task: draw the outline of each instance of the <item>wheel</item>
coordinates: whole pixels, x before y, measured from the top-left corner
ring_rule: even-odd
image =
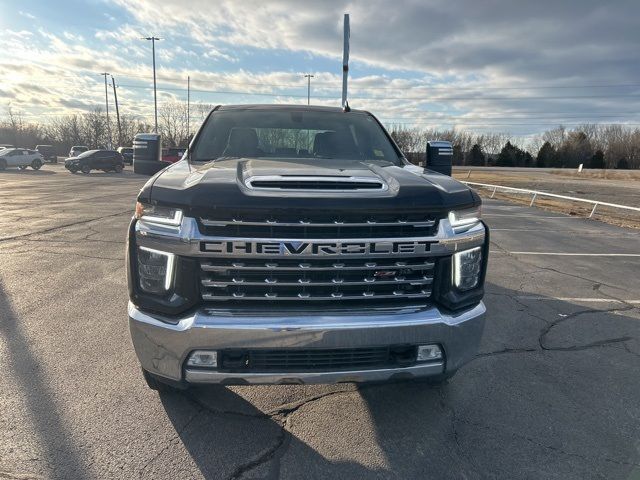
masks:
[[[72,174],[76,174],[78,171],[78,170],[74,168],[70,168],[69,170]]]
[[[114,171],[117,173],[121,173],[123,170],[123,166],[120,164],[116,164],[114,167]]]
[[[38,159],[34,159],[31,164],[31,168],[34,170],[39,170],[42,166],[42,161]]]
[[[22,165],[18,167],[20,170],[24,170],[28,167],[26,165]]]
[[[173,385],[168,383],[161,380],[156,376],[143,369],[142,370],[143,377],[148,387],[152,390],[159,392],[175,392],[186,389],[186,387],[181,385]]]
[[[6,169],[7,167],[6,160],[2,159],[0,159],[0,171],[2,171]]]
[[[89,174],[91,172],[91,168],[87,165],[83,165],[81,168],[82,173],[85,174]]]

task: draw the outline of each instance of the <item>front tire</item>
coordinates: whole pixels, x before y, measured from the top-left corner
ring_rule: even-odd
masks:
[[[121,173],[123,170],[123,166],[120,164],[116,164],[114,167],[114,171],[117,173]]]
[[[31,164],[31,168],[34,170],[39,170],[42,166],[42,161],[37,159],[34,159]]]
[[[78,170],[74,168],[70,168],[69,170],[72,174],[76,174],[78,171]]]
[[[85,174],[89,174],[91,172],[91,168],[87,165],[83,165],[81,168],[82,173]]]

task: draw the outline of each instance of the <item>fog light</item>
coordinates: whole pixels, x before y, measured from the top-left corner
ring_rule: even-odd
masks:
[[[418,348],[416,361],[420,362],[431,361],[442,359],[442,352],[441,348],[437,345],[433,344],[434,345],[419,345]]]
[[[187,363],[188,366],[197,367],[206,367],[213,368],[217,367],[217,351],[200,350],[196,350],[190,354]]]

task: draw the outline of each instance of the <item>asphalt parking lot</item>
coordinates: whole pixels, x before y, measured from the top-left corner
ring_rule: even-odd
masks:
[[[46,165],[41,171],[0,171],[0,416],[0,478],[384,478],[484,478],[631,479],[640,477],[640,231],[496,201],[485,202],[485,217],[493,232],[486,301],[488,312],[486,329],[479,355],[443,387],[406,384],[364,386],[284,386],[204,388],[159,396],[143,384],[127,328],[124,240],[136,193],[146,180],[129,172],[70,175],[60,166]]]

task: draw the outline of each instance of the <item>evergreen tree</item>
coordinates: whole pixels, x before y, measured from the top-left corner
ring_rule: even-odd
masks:
[[[626,158],[620,158],[617,163],[616,169],[629,169],[629,164]]]
[[[502,167],[515,166],[514,157],[514,146],[508,141],[503,147],[497,158],[496,166]]]
[[[589,168],[596,169],[605,169],[606,167],[604,156],[604,154],[601,150],[597,150],[591,158],[589,162]]]
[[[544,168],[553,166],[554,160],[555,155],[556,157],[556,151],[554,147],[547,140],[542,146],[539,151],[537,155],[536,162],[536,167],[540,168]]]
[[[485,156],[480,146],[476,142],[471,149],[468,155],[468,159],[467,164],[474,166],[485,166]]]

